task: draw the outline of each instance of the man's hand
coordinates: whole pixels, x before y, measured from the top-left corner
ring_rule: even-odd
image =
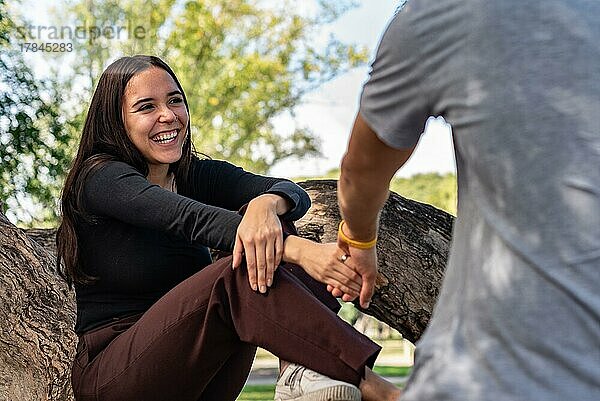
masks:
[[[338,239],[338,247],[350,257],[344,263],[355,271],[361,276],[362,282],[360,293],[360,306],[365,309],[368,308],[375,289],[375,283],[377,276],[377,260],[376,247],[365,249],[361,249],[350,247],[344,242]],[[351,301],[356,297],[351,297],[351,295],[344,292],[339,288],[328,285],[328,289],[333,296],[340,297],[345,301]]]
[[[361,277],[355,270],[342,261],[341,257],[344,253],[337,247],[335,243],[326,243],[322,244],[316,243],[311,243],[311,245],[303,247],[303,253],[300,264],[309,275],[318,281],[339,288],[346,296],[352,300],[358,296],[361,289]]]
[[[355,120],[347,151],[343,158],[341,165],[340,178],[338,182],[338,201],[340,208],[340,212],[346,223],[344,227],[347,231],[343,232],[352,240],[368,241],[376,236],[378,224],[378,215],[389,195],[389,183],[394,174],[408,159],[415,148],[396,149],[389,146],[380,139],[359,113]],[[360,295],[360,307],[367,308],[373,294],[377,272],[376,247],[364,250],[349,246],[338,237],[338,244],[350,257],[347,264],[355,269],[362,277],[363,282]],[[339,289],[330,288],[334,296],[341,295]]]
[[[339,249],[335,243],[316,243],[307,239],[295,236],[288,236],[285,241],[284,258],[285,261],[299,265],[313,278],[318,281],[339,289],[344,294],[349,298],[354,299],[358,297],[360,292],[362,282],[359,274],[354,271],[351,267],[344,263],[342,256],[345,253]]]

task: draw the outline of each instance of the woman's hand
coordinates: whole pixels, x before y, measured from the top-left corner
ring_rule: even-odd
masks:
[[[364,249],[353,248],[342,242],[338,241],[338,245],[341,251],[348,256],[346,264],[360,275],[362,281],[362,285],[360,293],[360,304],[363,309],[368,308],[375,289],[375,283],[377,276],[377,256],[375,247],[363,250]],[[328,285],[328,291],[335,297],[340,297],[345,301],[354,300],[353,294],[347,294],[339,287]]]
[[[344,296],[344,300],[351,301],[357,298],[360,293],[362,282],[360,275],[342,261],[345,254],[335,243],[326,243],[322,244],[298,237],[294,236],[290,236],[285,240],[284,260],[290,262],[300,265],[311,277],[334,288],[341,290]]]
[[[283,232],[279,216],[285,213],[289,208],[287,201],[280,196],[273,194],[263,194],[250,201],[237,231],[233,253],[233,262],[232,266],[234,269],[240,266],[245,255],[250,286],[254,290],[263,293],[272,285],[274,271],[281,261],[283,254]]]

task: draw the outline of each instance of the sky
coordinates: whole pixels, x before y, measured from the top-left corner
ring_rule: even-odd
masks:
[[[362,86],[368,77],[369,66],[365,65],[338,77],[318,90],[307,95],[302,105],[296,108],[296,118],[298,123],[309,127],[321,141],[323,157],[313,158],[293,159],[281,162],[272,168],[270,174],[290,177],[319,175],[339,166],[342,157],[346,149],[352,125],[358,109],[359,98]],[[329,27],[344,42],[365,45],[371,50],[371,60],[374,56],[380,37],[397,7],[398,1],[382,0],[362,0],[359,7],[350,11]],[[409,177],[418,173],[436,172],[441,173],[455,172],[455,163],[450,128],[441,118],[428,120],[427,128],[410,160],[404,165],[397,175],[403,177]]]
[[[325,84],[319,89],[306,95],[295,111],[297,125],[308,127],[320,140],[323,157],[292,158],[277,164],[270,171],[271,175],[292,178],[296,177],[317,176],[339,166],[342,157],[345,151],[353,121],[358,109],[358,102],[362,86],[368,76],[369,67],[366,65],[350,71]],[[325,37],[331,32],[344,42],[367,46],[371,51],[371,58],[373,58],[380,37],[398,5],[398,1],[388,0],[358,0],[358,7],[349,11],[322,32]],[[440,173],[455,172],[455,165],[450,130],[442,118],[428,120],[427,127],[413,156],[396,175],[406,177],[419,173],[436,172]],[[49,23],[48,10],[53,2],[27,0],[24,5],[32,11],[27,17],[33,22],[39,24]],[[282,132],[291,132],[293,123],[288,117],[282,117],[275,120],[275,127]]]

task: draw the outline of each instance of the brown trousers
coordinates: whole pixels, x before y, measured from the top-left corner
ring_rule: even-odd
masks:
[[[266,294],[256,293],[250,288],[245,267],[231,270],[231,256],[219,260],[182,282],[161,298],[143,314],[122,319],[103,327],[89,331],[81,336],[72,370],[72,385],[77,401],[154,401],[180,401],[235,400],[244,385],[249,373],[257,346],[263,347],[282,359],[297,363],[331,377],[358,385],[366,367],[372,365],[381,348],[336,316],[337,302],[324,288],[295,265],[282,265],[276,272],[273,285]]]

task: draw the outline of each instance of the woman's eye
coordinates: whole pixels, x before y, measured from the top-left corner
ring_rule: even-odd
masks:
[[[146,104],[142,105],[139,109],[139,111],[142,111],[151,109],[153,106],[150,104]]]
[[[183,99],[181,97],[171,98],[171,103],[182,103],[183,101]]]

